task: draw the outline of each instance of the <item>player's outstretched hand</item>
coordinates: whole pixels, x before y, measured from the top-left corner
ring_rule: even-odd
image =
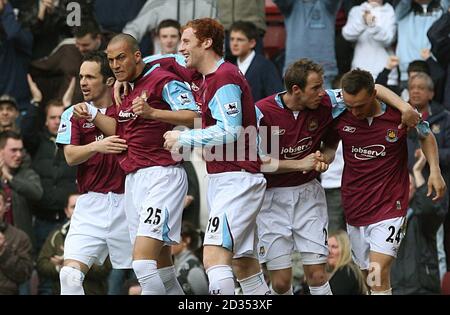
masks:
[[[89,111],[88,108],[87,104],[83,102],[84,103],[80,103],[73,105],[73,116],[77,119],[82,119],[91,120],[92,118],[92,116]]]
[[[401,123],[398,127],[400,129],[405,128],[403,127],[408,127],[413,128],[411,127],[416,127],[422,118],[422,116],[416,109],[411,106],[409,106],[407,110],[403,111],[402,110]]]
[[[126,140],[119,138],[119,136],[115,135],[113,135],[105,138],[99,141],[93,142],[95,145],[95,151],[100,153],[109,154],[117,154],[121,153],[126,150],[127,150],[127,147]]]
[[[428,181],[428,188],[427,197],[431,196],[434,189],[435,195],[432,200],[437,201],[443,198],[446,190],[446,185],[444,180],[440,172],[441,171],[431,171],[430,174]]]

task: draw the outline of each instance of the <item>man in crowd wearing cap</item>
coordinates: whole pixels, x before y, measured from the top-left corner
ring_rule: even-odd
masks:
[[[19,115],[18,106],[16,100],[10,95],[5,94],[0,96],[0,132],[7,131],[7,130],[20,131],[16,124],[16,120]]]

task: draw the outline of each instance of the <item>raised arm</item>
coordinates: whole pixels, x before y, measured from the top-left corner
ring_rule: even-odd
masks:
[[[377,97],[388,105],[397,109],[402,113],[402,122],[399,126],[399,130],[404,126],[411,127],[415,127],[419,122],[421,116],[411,105],[400,98],[399,96],[389,89],[377,83],[375,86],[377,93]]]

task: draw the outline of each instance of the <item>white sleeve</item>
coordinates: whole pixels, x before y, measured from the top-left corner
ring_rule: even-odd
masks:
[[[131,21],[126,24],[122,31],[124,33],[129,34],[136,38],[139,43],[145,35],[147,31],[151,30],[157,27],[159,18],[158,17],[158,11],[163,4],[163,1],[159,0],[147,0],[136,17]]]
[[[368,32],[372,35],[373,39],[379,42],[386,47],[390,46],[393,42],[395,38],[396,34],[396,20],[395,13],[392,7],[388,4],[384,6],[386,6],[386,10],[383,10],[380,14],[376,16],[375,27],[368,27]]]
[[[346,23],[342,30],[342,34],[345,39],[349,41],[357,41],[357,40],[361,34],[367,27],[363,19],[363,14],[360,6],[356,6],[351,9]]]

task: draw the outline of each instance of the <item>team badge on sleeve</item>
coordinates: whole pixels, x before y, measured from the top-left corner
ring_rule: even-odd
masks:
[[[237,102],[234,102],[230,103],[224,104],[225,109],[227,114],[232,117],[233,117],[239,114],[240,110],[239,112],[238,104]]]
[[[334,95],[336,99],[336,101],[341,102],[343,102],[343,97],[342,90],[340,89],[335,89],[337,90],[333,90]]]
[[[398,132],[397,130],[389,129],[387,131],[386,140],[391,143],[396,142],[398,139]]]
[[[183,105],[191,103],[192,101],[188,94],[189,93],[181,93],[177,98],[179,102]]]
[[[62,122],[64,123],[61,123],[57,132],[59,133],[63,133],[67,131],[67,127],[68,127],[66,123]]]

